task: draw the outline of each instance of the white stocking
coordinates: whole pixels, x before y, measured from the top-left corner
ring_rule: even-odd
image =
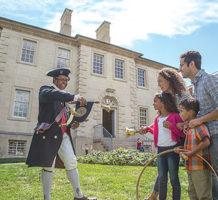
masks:
[[[66,173],[69,180],[73,188],[75,197],[79,198],[83,197],[80,187],[79,177],[77,168],[70,170],[66,170]]]
[[[52,172],[47,171],[43,170],[42,170],[41,174],[41,178],[43,190],[44,196],[44,200],[50,200],[50,194],[52,182]]]

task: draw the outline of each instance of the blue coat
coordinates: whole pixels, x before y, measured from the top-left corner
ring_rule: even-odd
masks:
[[[55,122],[48,130],[43,133],[34,132],[29,152],[26,163],[29,167],[35,166],[46,167],[51,167],[54,159],[59,149],[63,139],[63,135],[58,123]],[[42,122],[51,123],[55,120],[56,116],[58,115],[65,105],[65,102],[74,101],[74,95],[60,90],[56,90],[53,86],[41,86],[39,93],[39,105],[38,124],[41,124]],[[60,163],[55,167],[64,167],[58,156],[56,162]],[[70,129],[68,126],[67,132],[70,137],[71,142],[73,147],[72,138],[70,134]]]

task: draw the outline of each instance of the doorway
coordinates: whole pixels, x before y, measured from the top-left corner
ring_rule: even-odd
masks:
[[[108,113],[106,110],[103,110],[103,127],[105,128],[104,130],[103,133],[104,137],[110,137],[110,134],[113,138],[115,136],[114,133],[114,110],[110,110]],[[105,129],[108,130],[106,132]]]

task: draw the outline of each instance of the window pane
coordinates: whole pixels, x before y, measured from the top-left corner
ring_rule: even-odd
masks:
[[[146,87],[145,86],[145,71],[144,70],[138,69],[138,86]]]
[[[147,109],[145,108],[140,108],[140,127],[143,126],[147,125],[147,120],[148,118],[147,113]]]
[[[102,55],[94,54],[93,65],[93,73],[99,74],[103,74],[103,56]]]
[[[30,95],[29,91],[26,91],[16,90],[14,104],[14,109],[13,116],[15,117],[19,117],[26,118],[27,116],[29,101],[29,95]]]
[[[124,75],[124,62],[120,60],[116,59],[115,62],[115,78],[118,78],[123,79],[124,78],[123,73]]]
[[[58,57],[57,64],[57,68],[69,68],[69,62],[70,64],[69,60],[70,56],[70,51],[68,50],[63,49],[59,48],[58,51]]]
[[[21,61],[29,63],[33,63],[34,54],[35,52],[36,42],[24,40],[23,42],[23,46],[22,51]],[[30,57],[31,54],[31,59]]]
[[[11,155],[19,156],[23,156],[25,155],[26,147],[26,141],[18,140],[9,140],[8,149],[8,154]]]

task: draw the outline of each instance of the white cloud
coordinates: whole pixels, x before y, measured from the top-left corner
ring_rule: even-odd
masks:
[[[99,1],[93,0],[66,0],[61,3],[57,1],[53,0],[38,1],[32,0],[20,0],[23,2],[12,0],[9,2],[5,0],[0,0],[4,8],[5,7],[11,8],[12,11],[16,11],[16,7],[22,6],[26,9],[43,10],[44,19],[49,23],[43,28],[59,32],[60,28],[60,20],[62,13],[53,11],[54,6],[59,11],[56,6],[60,6],[61,9],[66,7],[73,10],[72,17],[72,35],[80,34],[89,37],[95,38],[95,32],[96,30],[104,20],[111,22],[111,42],[117,45],[131,45],[136,40],[146,40],[149,38],[149,34],[156,34],[168,36],[170,37],[179,34],[189,34],[191,33],[200,27],[205,23],[218,22],[218,0],[156,0],[103,0]],[[55,16],[48,20],[47,17],[48,17]],[[35,17],[30,14],[29,17]]]
[[[65,5],[74,10],[72,17],[72,34],[79,34],[90,37],[95,38],[95,31],[104,20],[111,22],[111,37],[112,43],[119,45],[131,45],[134,40],[140,39],[144,40],[148,39],[150,33],[169,36],[173,36],[177,34],[190,34],[198,28],[204,23],[211,22],[218,22],[218,1],[210,2],[195,0],[133,0],[109,1],[107,0],[95,2],[94,0],[85,0],[83,1],[69,0]]]

